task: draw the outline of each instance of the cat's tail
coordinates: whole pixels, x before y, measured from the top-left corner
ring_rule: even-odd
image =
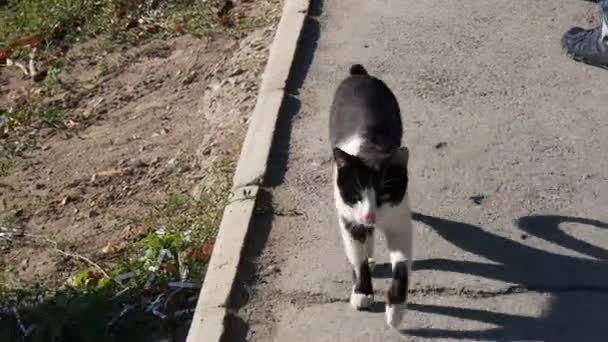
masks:
[[[360,64],[355,64],[351,66],[350,71],[350,75],[368,75],[368,74],[365,68]]]

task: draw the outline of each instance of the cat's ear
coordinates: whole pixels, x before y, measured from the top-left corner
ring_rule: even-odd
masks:
[[[354,157],[350,155],[338,148],[334,148],[333,150],[333,154],[335,162],[338,168],[342,168],[349,165],[354,161],[355,157]]]
[[[402,167],[407,168],[407,166],[409,158],[409,151],[407,147],[400,147],[392,154],[391,159],[391,163],[402,166]]]

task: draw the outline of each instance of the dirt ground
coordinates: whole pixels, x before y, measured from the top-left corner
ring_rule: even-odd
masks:
[[[64,129],[40,125],[31,126],[23,135],[30,138],[24,150],[0,179],[0,211],[14,218],[15,224],[29,234],[44,236],[59,241],[70,251],[100,262],[137,240],[148,228],[131,223],[137,218],[146,215],[150,203],[163,200],[171,193],[192,193],[199,184],[209,185],[213,180],[205,171],[218,160],[236,158],[254,105],[259,80],[280,13],[281,3],[277,0],[243,2],[251,16],[264,16],[266,24],[250,30],[243,38],[197,38],[187,34],[166,40],[158,39],[137,47],[119,48],[106,55],[100,41],[94,40],[74,46],[66,54],[65,65],[56,76],[64,91],[44,100],[66,109],[62,116]],[[18,281],[36,283],[48,288],[60,287],[81,264],[73,259],[60,257],[50,249],[26,244],[0,245],[0,268],[15,266]],[[38,84],[24,77],[19,68],[0,68],[0,107],[8,107],[23,95],[37,91]]]

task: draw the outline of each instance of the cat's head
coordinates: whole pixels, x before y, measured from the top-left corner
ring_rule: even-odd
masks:
[[[386,205],[393,206],[398,205],[402,201],[407,189],[408,182],[407,167],[409,153],[407,147],[400,147],[390,156],[381,161],[378,167],[372,167],[368,165],[359,157],[350,155],[338,148],[334,148],[333,155],[337,170],[336,185],[339,193],[338,206],[339,214],[345,219],[360,224],[371,225],[375,224],[379,208]]]

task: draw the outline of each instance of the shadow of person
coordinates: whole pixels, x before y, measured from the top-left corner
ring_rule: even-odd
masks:
[[[476,309],[448,307],[431,305],[411,304],[410,309],[493,324],[499,327],[485,330],[467,331],[440,329],[405,329],[403,333],[420,337],[504,340],[571,341],[584,337],[584,341],[605,341],[608,334],[608,315],[604,314],[608,303],[608,263],[603,260],[595,260],[557,254],[521,244],[510,239],[493,234],[477,226],[443,219],[414,212],[413,219],[432,227],[440,236],[462,249],[493,261],[495,264],[444,259],[417,260],[415,270],[429,269],[468,274],[501,281],[519,286],[525,291],[548,293],[552,296],[545,314],[541,317],[520,316]],[[579,252],[600,256],[605,250],[574,238],[560,231],[559,224],[566,222],[575,222],[605,228],[607,223],[594,220],[560,216],[528,216],[515,221],[526,232],[566,247],[573,247]]]
[[[516,223],[521,229],[534,236],[559,245],[563,247],[594,258],[599,259],[608,260],[608,249],[600,247],[579,239],[567,234],[558,227],[563,223],[573,223],[590,226],[594,226],[599,228],[608,229],[608,224],[600,221],[590,219],[552,215],[535,215],[523,217],[517,220]]]

